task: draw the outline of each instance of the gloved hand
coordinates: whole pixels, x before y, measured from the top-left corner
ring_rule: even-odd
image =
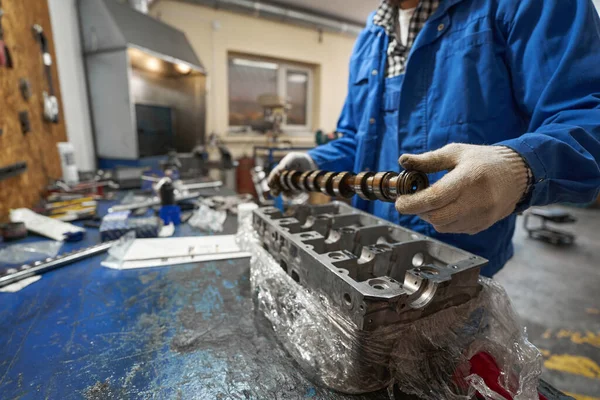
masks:
[[[287,154],[271,172],[268,177],[268,183],[270,187],[273,187],[274,181],[281,171],[286,170],[293,170],[304,171],[318,169],[315,163],[309,155],[305,153],[296,152],[292,152]],[[309,196],[305,193],[291,194],[293,193],[283,193],[284,200],[293,202],[294,203],[303,203],[307,201]],[[276,196],[278,193],[273,192]]]
[[[398,161],[405,169],[421,171],[427,173],[449,170],[450,171],[432,186],[415,194],[399,196],[396,201],[396,208],[400,213],[417,215],[432,224],[439,233],[460,233],[475,234],[488,228],[496,222],[511,214],[523,196],[527,188],[531,172],[519,154],[507,147],[452,143],[440,149],[419,155],[403,154]]]

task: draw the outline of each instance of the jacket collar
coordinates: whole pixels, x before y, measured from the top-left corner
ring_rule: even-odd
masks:
[[[441,0],[439,6],[435,12],[431,15],[428,21],[437,19],[444,15],[451,7],[461,2],[467,0]],[[379,9],[374,11],[368,16],[366,28],[372,32],[385,31],[383,27],[373,22],[377,15]],[[382,3],[387,1],[383,0]]]

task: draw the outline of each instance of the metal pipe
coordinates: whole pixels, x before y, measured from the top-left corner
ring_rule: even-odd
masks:
[[[363,30],[364,26],[356,24],[341,21],[307,12],[299,11],[290,9],[277,5],[250,0],[179,0],[185,2],[197,4],[213,8],[223,9],[233,11],[241,11],[256,16],[274,20],[287,22],[306,27],[308,26],[317,29],[331,32],[351,35],[356,36]]]
[[[113,206],[108,209],[108,213],[131,210],[156,206],[161,204],[160,198],[156,196],[144,201],[139,203],[127,204],[122,204]],[[191,192],[185,195],[179,194],[175,194],[175,200],[176,202],[195,199],[201,196],[201,192]]]
[[[182,188],[189,191],[194,190],[213,188],[218,188],[222,186],[223,186],[223,182],[219,180],[220,181],[206,182],[192,183],[184,184],[183,183]]]
[[[116,241],[110,241],[79,250],[42,261],[34,263],[33,266],[27,265],[20,266],[20,271],[3,276],[0,276],[0,287],[6,286],[32,276],[39,275],[51,270],[62,267],[77,261],[107,251]]]

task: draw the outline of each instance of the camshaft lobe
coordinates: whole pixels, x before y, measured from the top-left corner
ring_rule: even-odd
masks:
[[[378,200],[393,203],[398,196],[415,193],[429,186],[429,181],[426,174],[416,171],[403,171],[399,173],[390,171],[386,172],[376,172],[365,171],[355,175],[350,172],[330,172],[321,170],[309,171],[283,170],[271,185],[271,190],[274,195],[284,192],[319,192],[334,197],[340,197],[349,198],[356,194],[363,199],[371,201]]]

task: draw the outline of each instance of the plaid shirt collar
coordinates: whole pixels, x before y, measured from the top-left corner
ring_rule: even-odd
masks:
[[[406,61],[415,39],[427,20],[438,8],[440,0],[420,0],[420,1],[410,22],[406,46],[402,45],[396,35],[396,31],[395,27],[398,22],[398,8],[391,5],[385,0],[383,0],[376,13],[373,19],[373,24],[383,27],[390,39],[387,51],[388,56],[387,61],[386,77],[393,77],[405,73]]]

